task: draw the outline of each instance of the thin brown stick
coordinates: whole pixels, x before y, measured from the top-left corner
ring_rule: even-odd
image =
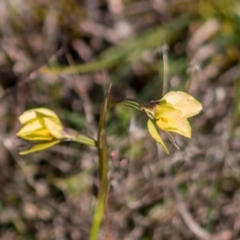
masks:
[[[187,71],[190,75],[190,77],[186,87],[186,91],[187,93],[191,93],[191,87],[192,83],[195,78],[197,74],[200,70],[200,66],[198,64],[192,63],[194,64],[191,64]]]
[[[168,57],[167,53],[168,49],[168,45],[167,44],[163,44],[163,45],[157,48],[153,53],[154,57],[155,56],[160,53],[162,53],[163,59],[163,82],[162,93],[162,97],[165,93],[166,94],[168,86]]]
[[[75,73],[73,73],[74,83],[77,92],[83,104],[83,107],[86,118],[86,125],[91,132],[93,134],[97,132],[96,128],[96,124],[92,124],[94,123],[94,118],[92,112],[93,112],[92,109],[90,101],[87,95],[83,90],[80,84],[82,83],[78,80],[80,80]],[[74,66],[74,62],[70,54],[66,53],[66,56],[70,66]]]
[[[174,146],[179,150],[180,150],[180,149],[176,142],[174,138],[169,132],[165,132],[167,136]]]

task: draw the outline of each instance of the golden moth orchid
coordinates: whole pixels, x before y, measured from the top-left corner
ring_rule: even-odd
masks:
[[[154,100],[144,104],[140,104],[140,109],[146,113],[149,118],[147,125],[148,125],[148,129],[150,134],[158,143],[162,145],[166,153],[170,153],[169,152],[157,130],[155,126],[156,125],[162,130],[166,132],[174,132],[184,136],[184,137],[191,138],[191,127],[187,119],[196,115],[202,110],[202,105],[195,98],[188,94],[184,92],[179,91],[175,92],[176,91],[171,91],[165,95],[162,99],[158,100]]]

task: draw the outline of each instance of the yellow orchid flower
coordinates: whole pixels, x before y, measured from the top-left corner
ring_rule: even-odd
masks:
[[[50,147],[58,143],[63,140],[70,140],[75,138],[75,136],[69,134],[65,131],[63,126],[59,118],[54,112],[49,109],[45,108],[36,108],[24,112],[19,118],[19,121],[24,125],[20,131],[16,135],[21,138],[25,139],[25,140],[33,142],[34,146],[28,150],[20,152],[20,154],[27,154],[33,152],[42,150]]]
[[[162,145],[166,153],[169,153],[168,150],[158,132],[155,126],[155,124],[162,130],[166,132],[174,132],[189,138],[191,137],[191,127],[187,119],[193,116],[198,114],[202,109],[202,105],[195,98],[188,94],[184,92],[178,91],[173,91],[168,93],[160,100],[152,101],[146,104],[141,104],[140,109],[145,112],[150,119],[149,119],[147,124],[150,134],[156,141]]]

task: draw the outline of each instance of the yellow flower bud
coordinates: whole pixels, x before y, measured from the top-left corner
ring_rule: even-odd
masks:
[[[20,121],[23,125],[22,129],[15,135],[26,140],[35,143],[33,147],[25,151],[20,152],[20,154],[25,154],[33,152],[42,150],[50,147],[58,143],[63,140],[68,140],[73,139],[76,137],[71,135],[65,132],[61,122],[57,115],[52,111],[46,108],[36,108],[24,112],[19,118]]]

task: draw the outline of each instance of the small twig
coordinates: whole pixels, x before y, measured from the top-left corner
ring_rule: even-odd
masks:
[[[157,48],[153,53],[154,56],[158,54],[158,53],[162,53],[163,57],[163,81],[162,96],[165,94],[166,94],[168,86],[168,71],[169,73],[168,66],[168,57],[167,53],[168,49],[168,45],[167,44],[163,44],[163,45]]]
[[[78,93],[81,100],[83,104],[83,108],[85,113],[86,119],[86,124],[89,129],[92,132],[90,133],[94,133],[97,131],[94,123],[94,118],[92,112],[92,108],[89,99],[87,95],[83,90],[80,85],[81,83],[74,72],[72,73],[74,80],[74,84],[76,88],[77,93]],[[74,64],[74,62],[70,54],[66,53],[66,56],[70,66],[71,68]]]
[[[169,132],[165,132],[167,136],[173,145],[179,150],[180,150],[180,149],[176,142],[174,138]]]
[[[190,72],[190,78],[187,84],[186,88],[186,92],[189,93],[190,93],[190,91],[191,85],[196,75],[196,72],[197,74],[200,70],[200,66],[198,64],[192,63],[194,64],[191,64],[187,71],[189,74]]]
[[[11,94],[14,90],[23,86],[27,83],[30,83],[37,79],[37,77],[41,72],[48,64],[51,60],[56,58],[58,56],[62,54],[65,50],[65,48],[62,48],[55,52],[45,63],[44,63],[40,66],[36,67],[35,69],[19,82],[16,85],[5,90],[0,91],[0,101],[5,97]]]
[[[16,152],[15,149],[13,141],[13,138],[4,138],[6,139],[2,140],[2,143],[6,148],[12,156],[18,165],[21,169],[24,175],[25,175],[26,181],[29,185],[30,186],[34,188],[36,191],[36,183],[33,177],[29,173],[27,170],[27,166],[25,164]]]

